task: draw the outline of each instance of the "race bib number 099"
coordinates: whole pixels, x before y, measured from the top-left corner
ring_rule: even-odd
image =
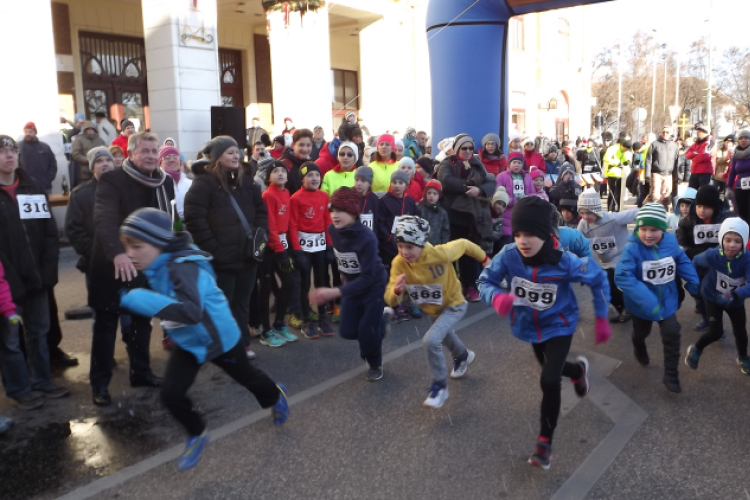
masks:
[[[360,266],[357,254],[354,252],[339,252],[334,249],[334,253],[337,261],[339,271],[346,274],[360,274]]]
[[[407,292],[412,302],[417,305],[422,304],[442,305],[443,297],[442,285],[406,285]]]
[[[667,257],[662,259],[654,261],[644,261],[642,264],[642,281],[656,285],[663,285],[674,281],[676,273],[676,265],[672,257]]]
[[[515,296],[513,306],[526,306],[536,310],[543,311],[552,307],[556,301],[557,285],[553,284],[545,284],[535,283],[519,277],[513,277],[511,284],[511,290]]]
[[[744,278],[731,278],[726,275],[722,273],[717,271],[717,281],[716,290],[722,294],[730,293],[746,285],[746,282]]]
[[[44,195],[17,195],[16,197],[18,202],[20,218],[23,219],[38,219],[42,218],[46,219],[51,217],[50,208]]]
[[[720,224],[702,224],[694,226],[694,239],[696,244],[714,244],[718,243],[718,237],[720,229]]]

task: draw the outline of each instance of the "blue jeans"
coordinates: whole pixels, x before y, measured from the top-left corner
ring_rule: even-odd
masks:
[[[443,346],[447,347],[454,359],[461,358],[467,354],[467,349],[461,341],[454,329],[456,324],[464,317],[468,307],[468,303],[464,302],[456,306],[446,307],[437,317],[430,317],[431,326],[423,337],[422,342],[425,348],[429,367],[435,382],[445,383],[448,375],[444,353]]]
[[[341,301],[341,313],[339,327],[339,333],[342,338],[349,340],[358,340],[360,347],[360,357],[373,367],[382,366],[382,333],[385,326],[383,322],[383,310],[385,306],[383,289],[378,287],[365,294],[353,297],[349,296],[344,296]]]
[[[5,319],[0,320],[0,371],[5,390],[7,396],[13,398],[29,394],[32,388],[42,386],[51,382],[50,359],[46,338],[50,325],[48,300],[46,291],[42,290],[29,295],[18,306],[18,311],[23,320],[25,333],[24,337],[28,366],[20,347],[19,325],[13,325]]]

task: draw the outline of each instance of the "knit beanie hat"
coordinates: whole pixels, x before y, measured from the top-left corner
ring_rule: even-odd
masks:
[[[705,185],[698,190],[695,197],[695,205],[707,206],[716,209],[720,207],[722,203],[719,191],[713,186],[709,185]]]
[[[416,170],[415,163],[413,159],[405,155],[398,163],[398,170],[408,171],[415,174]]]
[[[520,141],[522,140],[522,136],[518,133],[517,132],[509,134],[509,143],[511,143],[516,140]]]
[[[409,243],[422,248],[425,246],[429,234],[430,228],[428,221],[417,216],[410,215],[400,216],[396,224],[395,235],[396,242]]]
[[[748,243],[749,234],[750,230],[747,223],[739,217],[732,217],[724,220],[721,225],[719,232],[719,242],[723,251],[723,239],[726,234],[730,232],[738,234],[741,238],[743,243],[740,253],[743,253]]]
[[[510,154],[508,158],[508,162],[509,166],[514,161],[520,161],[522,165],[522,169],[524,169],[525,171],[526,165],[525,160],[523,156],[520,152],[514,152]]]
[[[347,148],[351,149],[354,154],[354,159],[355,164],[358,161],[359,157],[359,150],[356,144],[352,142],[348,141],[344,141],[346,142],[342,142],[339,146],[339,150],[340,152],[341,148],[347,147]]]
[[[159,155],[158,159],[159,165],[163,159],[168,155],[175,155],[180,156],[180,154],[178,150],[173,146],[161,146],[159,150]]]
[[[308,173],[315,172],[321,173],[321,168],[312,161],[306,161],[301,165],[300,170],[300,174],[303,180]]]
[[[222,135],[224,136],[218,136],[207,142],[201,150],[204,155],[212,161],[215,161],[224,154],[226,150],[232,147],[238,147],[237,142],[230,136]]]
[[[349,117],[351,116],[355,118],[356,118],[356,113],[355,113],[352,111],[348,111],[345,115],[345,121],[348,121]]]
[[[750,129],[743,129],[737,134],[737,138],[738,140],[741,138],[750,138]]]
[[[120,233],[136,238],[161,249],[167,247],[173,240],[175,236],[172,230],[171,220],[169,214],[163,211],[151,207],[139,209],[129,215],[124,221],[120,227]]]
[[[464,133],[462,133],[457,135],[454,139],[452,148],[457,155],[462,145],[469,143],[474,147],[474,141],[472,137]]]
[[[592,188],[587,188],[580,194],[578,201],[578,209],[585,209],[593,213],[599,218],[602,216],[603,210],[601,203],[601,199],[598,193]]]
[[[37,129],[35,124],[33,123],[35,122],[29,122],[25,124],[23,128],[24,130],[29,129],[31,129],[35,131],[33,132],[37,132]]]
[[[548,202],[536,196],[531,196],[520,199],[514,206],[511,217],[511,227],[513,233],[521,231],[530,233],[545,241],[550,239],[553,228],[551,215],[552,205]]]
[[[434,172],[434,162],[428,157],[424,156],[417,159],[415,163],[420,166],[427,176],[427,177],[431,177]]]
[[[491,141],[495,142],[498,152],[502,149],[502,144],[498,135],[494,133],[488,133],[483,137],[481,141],[482,149],[485,149],[486,143]]]
[[[284,135],[279,135],[274,137],[273,142],[281,144],[283,147],[285,144],[285,140]]]
[[[403,181],[407,186],[410,182],[410,181],[407,173],[401,170],[397,170],[392,173],[390,180],[391,183],[396,180],[400,180]]]
[[[330,206],[331,210],[343,211],[358,217],[360,213],[360,202],[362,198],[360,194],[352,188],[344,186],[335,191],[331,197]]]
[[[530,137],[525,137],[522,141],[521,145],[523,149],[524,146],[529,143],[533,145],[534,145],[534,139]]]
[[[16,142],[12,137],[5,135],[0,135],[0,147],[7,147],[16,148],[18,147]]]
[[[125,131],[124,130],[129,127],[133,127],[135,126],[133,122],[127,119],[125,119],[121,121],[121,130]]]
[[[288,172],[286,165],[282,161],[278,160],[274,160],[267,168],[265,174],[265,178],[264,180],[267,185],[270,185],[270,179],[272,172],[278,168],[283,168],[285,172]]]
[[[85,119],[85,115],[82,113],[76,113],[74,117],[74,122],[84,121]]]
[[[536,168],[532,168],[530,175],[531,179],[533,180],[539,177],[544,177],[544,174],[540,169]]]
[[[416,129],[410,126],[406,128],[404,135],[405,138],[408,138],[414,140],[416,139]]]
[[[701,123],[701,124],[696,125],[695,128],[696,131],[702,131],[706,133],[710,133],[710,129],[709,128],[707,125]]]
[[[361,166],[356,169],[355,174],[355,179],[361,179],[371,184],[372,184],[373,180],[373,169],[368,166]]]
[[[377,140],[377,142],[378,146],[381,142],[387,142],[391,145],[392,149],[395,149],[395,139],[393,135],[389,134],[382,134],[384,135],[379,136]]]
[[[400,146],[403,150],[405,147],[405,145],[402,139],[395,139],[394,144],[395,144],[394,148]]]
[[[87,154],[88,166],[93,167],[97,159],[98,158],[103,156],[108,158],[114,162],[114,158],[109,150],[106,146],[99,146],[91,149]]]
[[[506,207],[508,206],[510,199],[508,194],[504,186],[498,186],[493,196],[491,201],[491,205],[493,205],[497,202],[501,202],[505,203]]]
[[[426,196],[426,194],[429,189],[433,189],[437,191],[439,197],[442,197],[442,184],[439,180],[435,179],[430,179],[426,184],[424,189],[424,193]]]
[[[663,204],[656,202],[652,202],[644,205],[639,209],[635,221],[635,229],[637,232],[639,228],[643,226],[652,226],[665,231],[667,230],[667,218],[665,208]]]

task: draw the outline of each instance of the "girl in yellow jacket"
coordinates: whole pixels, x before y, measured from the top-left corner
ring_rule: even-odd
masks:
[[[432,325],[423,338],[423,344],[426,348],[428,363],[433,376],[433,382],[423,406],[430,408],[440,408],[448,397],[447,370],[442,347],[444,345],[450,350],[454,360],[454,367],[450,375],[454,379],[461,378],[474,359],[475,353],[467,349],[453,329],[466,313],[467,303],[462,293],[461,284],[455,273],[453,263],[465,254],[477,260],[486,268],[491,262],[485,252],[477,245],[465,239],[458,239],[442,245],[434,246],[427,242],[429,222],[416,216],[401,216],[396,225],[395,236],[399,253],[392,261],[389,283],[386,288],[385,301],[392,307],[397,306],[405,291],[409,296],[411,303],[429,315]]]

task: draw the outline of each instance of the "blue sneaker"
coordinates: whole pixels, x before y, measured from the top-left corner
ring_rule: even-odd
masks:
[[[437,382],[433,382],[433,384],[429,390],[429,394],[427,398],[423,403],[423,406],[428,408],[437,409],[441,408],[449,395],[447,386],[443,383]]]
[[[741,356],[737,358],[737,362],[740,367],[742,373],[748,375],[750,375],[750,357],[746,356],[743,357]]]
[[[210,437],[208,433],[205,431],[199,436],[195,436],[188,438],[185,449],[178,459],[178,470],[186,470],[195,466],[199,460],[202,450],[209,441]]]
[[[275,404],[272,409],[273,422],[276,426],[280,426],[284,424],[288,418],[289,414],[289,408],[285,385],[278,382],[277,387],[280,393],[278,401]]]
[[[3,434],[13,426],[13,420],[9,418],[1,416],[0,417],[0,434]]]
[[[707,321],[706,320],[702,320],[697,324],[695,325],[694,330],[699,331],[703,331],[707,330],[709,326]]]
[[[688,347],[687,352],[685,359],[685,364],[694,371],[698,368],[699,360],[702,354],[702,352],[698,350],[694,344]]]
[[[274,327],[273,329],[278,337],[282,339],[287,342],[294,342],[298,340],[298,337],[289,331],[286,325],[279,327]]]

